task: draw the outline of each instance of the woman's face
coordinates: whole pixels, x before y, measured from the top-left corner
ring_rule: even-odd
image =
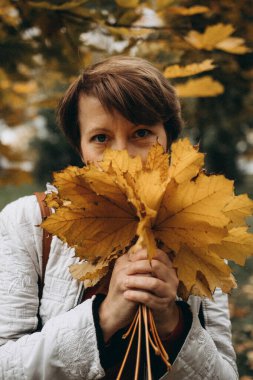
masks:
[[[140,155],[143,160],[145,160],[148,152],[152,145],[158,140],[165,150],[167,149],[167,139],[165,130],[162,122],[152,126],[136,125],[124,118],[121,114],[116,111],[111,113],[104,109],[99,100],[95,96],[80,96],[79,103],[79,119],[81,138],[81,151],[84,162],[91,161],[97,161],[102,159],[104,150],[108,147],[115,150],[122,150],[126,149],[131,156]]]

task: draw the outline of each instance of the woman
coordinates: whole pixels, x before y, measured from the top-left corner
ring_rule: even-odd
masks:
[[[121,337],[122,333],[132,320],[140,302],[151,308],[159,334],[173,362],[172,369],[168,374],[159,359],[155,358],[154,378],[173,379],[212,379],[229,380],[238,379],[234,351],[231,343],[230,324],[228,313],[227,297],[218,290],[214,293],[214,302],[191,296],[187,304],[177,299],[178,278],[166,253],[159,249],[152,263],[152,274],[145,250],[140,250],[134,255],[130,253],[122,256],[117,260],[111,276],[107,295],[98,294],[88,298],[83,286],[71,277],[68,267],[76,261],[72,251],[55,236],[52,240],[49,259],[46,270],[42,299],[39,306],[37,282],[41,274],[42,262],[42,232],[39,227],[41,216],[35,196],[22,198],[8,205],[1,213],[0,288],[0,379],[89,379],[114,378],[123,355]],[[158,140],[166,151],[179,134],[181,129],[180,105],[174,91],[160,72],[150,64],[142,59],[125,57],[112,57],[89,68],[70,86],[60,103],[58,110],[59,123],[66,136],[79,152],[84,162],[100,160],[106,146],[116,150],[127,149],[130,155],[140,155],[144,161],[150,147]],[[43,326],[42,331],[37,331],[38,319],[38,310]],[[127,368],[125,378],[131,378]],[[130,357],[130,368],[134,364]]]

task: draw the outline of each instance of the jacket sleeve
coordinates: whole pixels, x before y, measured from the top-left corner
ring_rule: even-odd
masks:
[[[37,282],[40,271],[40,255],[41,249],[38,245],[42,242],[41,231],[36,225],[40,223],[40,215],[35,197],[24,197],[8,206],[0,213],[0,380],[42,380],[53,379],[57,380],[78,379],[98,379],[105,375],[100,363],[92,311],[92,300],[88,300],[71,310],[49,320],[44,326],[41,332],[37,332],[38,290]]]
[[[164,375],[160,380],[185,380],[189,379],[200,380],[212,380],[216,379],[223,380],[239,380],[237,369],[235,353],[231,341],[231,326],[228,309],[228,300],[227,295],[223,294],[220,289],[217,289],[214,295],[214,302],[207,299],[202,300],[205,320],[205,330],[201,325],[198,316],[197,308],[192,307],[193,317],[192,326],[181,350],[172,366],[172,370]]]

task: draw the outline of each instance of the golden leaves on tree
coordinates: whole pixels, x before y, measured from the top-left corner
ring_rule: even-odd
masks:
[[[11,184],[19,185],[23,183],[31,183],[32,181],[32,177],[30,173],[21,169],[22,168],[14,167],[14,162],[16,166],[21,162],[24,160],[24,154],[15,150],[9,146],[4,144],[3,145],[0,141],[0,157],[4,157],[5,160],[12,162],[12,167],[8,168],[8,167],[1,168],[0,173],[0,184],[1,186],[5,186]]]
[[[44,9],[61,11],[68,10],[78,7],[86,3],[87,3],[88,0],[72,0],[60,5],[56,5],[52,4],[51,3],[46,1],[38,2],[29,2],[29,6],[36,8],[40,8]]]
[[[5,186],[10,184],[19,185],[25,183],[32,183],[32,177],[30,173],[21,169],[17,168],[5,168],[7,169],[2,169],[0,173],[0,186]]]
[[[201,14],[209,12],[210,10],[208,7],[199,5],[194,5],[196,6],[189,7],[177,6],[168,8],[168,13],[175,14],[175,15],[188,16],[199,14]]]
[[[180,97],[211,97],[216,96],[224,92],[224,88],[222,84],[209,76],[205,76],[200,78],[195,79],[191,79],[184,83],[179,84],[175,84],[175,86],[177,93]],[[167,67],[164,72],[165,77],[170,78],[174,78],[185,77],[195,75],[207,71],[212,70],[216,67],[213,63],[213,60],[208,59],[198,63],[194,63],[183,67],[178,65],[175,65]]]
[[[179,97],[211,97],[219,95],[223,93],[224,91],[224,87],[221,83],[209,76],[204,76],[204,77],[193,79],[188,80],[186,83],[182,84],[175,85],[176,90]]]
[[[20,19],[19,15],[15,8],[11,3],[9,0],[1,0],[0,13],[0,17],[2,22],[6,23],[8,25],[13,27],[17,27],[19,25],[21,20]]]
[[[211,51],[216,48],[230,53],[239,54],[245,54],[251,50],[244,45],[245,40],[241,38],[231,37],[229,36],[235,31],[234,27],[230,24],[225,25],[225,24],[220,23],[210,26],[206,27],[204,33],[200,33],[196,31],[192,30],[188,34],[185,38],[189,43],[197,49],[202,49]]]
[[[139,5],[139,0],[115,0],[116,4],[124,8],[134,8]]]
[[[9,145],[3,144],[0,141],[0,155],[3,156],[10,161],[19,162],[23,160],[24,158],[21,152],[14,151]]]
[[[72,275],[79,280],[85,281],[87,286],[95,284],[106,274],[111,261],[128,250],[130,246],[146,248],[149,260],[155,256],[157,243],[162,244],[165,250],[173,256],[173,264],[177,271],[180,282],[179,292],[182,297],[186,298],[191,294],[211,297],[216,287],[220,287],[224,292],[228,292],[236,285],[230,269],[223,259],[230,259],[242,265],[253,250],[253,235],[248,233],[245,218],[253,211],[253,202],[245,195],[235,196],[233,190],[233,182],[220,175],[207,176],[203,170],[204,155],[198,152],[198,148],[191,145],[188,138],[173,144],[170,155],[163,152],[163,148],[158,144],[152,147],[145,162],[139,157],[130,157],[126,151],[118,151],[106,150],[102,161],[95,164],[90,163],[84,168],[70,167],[54,175],[54,184],[59,192],[48,195],[47,200],[49,205],[55,207],[55,212],[42,225],[47,231],[56,235],[70,246],[75,248],[76,254],[83,261],[70,268]]]
[[[1,95],[0,100],[1,118],[8,127],[29,124],[42,114],[50,115],[47,109],[52,110],[56,107],[63,90],[74,79],[73,74],[108,55],[108,45],[111,53],[128,55],[131,49],[138,56],[146,58],[161,69],[173,63],[179,64],[169,67],[165,74],[169,78],[178,78],[198,74],[210,69],[201,62],[203,57],[214,58],[219,76],[228,89],[225,97],[229,96],[232,82],[235,88],[241,87],[240,83],[246,78],[243,94],[244,118],[251,113],[249,84],[250,80],[250,67],[227,53],[238,54],[248,53],[250,49],[246,46],[245,39],[250,41],[253,34],[249,19],[244,17],[250,10],[250,6],[242,2],[224,8],[221,4],[209,4],[210,8],[197,2],[192,6],[193,2],[185,2],[181,7],[176,0],[159,0],[144,2],[137,0],[117,0],[110,2],[93,2],[85,0],[62,0],[57,2],[45,0],[18,2],[20,1],[2,0],[0,10],[2,51],[3,57],[0,72],[0,83]],[[219,95],[224,90],[221,84],[205,79],[192,80],[184,84],[177,80],[173,81],[181,97],[202,97]],[[202,17],[195,30],[192,30],[191,17],[198,14]],[[224,22],[212,26],[214,20]],[[194,108],[196,103],[189,102],[190,108]],[[202,49],[208,50],[208,54],[203,53]],[[216,73],[209,73],[214,79]],[[54,46],[54,55],[50,50]],[[72,54],[78,50],[78,56]],[[225,24],[229,19],[232,24]],[[86,40],[82,39],[87,33]],[[43,45],[46,40],[47,48]],[[46,14],[50,11],[50,17]]]
[[[171,78],[184,77],[198,74],[202,72],[212,70],[216,67],[213,63],[213,60],[209,59],[208,59],[198,63],[194,63],[183,67],[178,65],[168,66],[165,70],[163,75],[167,78]]]

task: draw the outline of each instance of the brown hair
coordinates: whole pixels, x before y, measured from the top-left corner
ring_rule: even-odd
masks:
[[[80,152],[80,132],[78,116],[78,102],[80,95],[91,95],[96,97],[107,110],[111,111],[116,110],[128,120],[136,124],[153,125],[159,122],[163,122],[168,141],[168,145],[178,137],[182,127],[181,111],[180,104],[174,89],[160,71],[147,61],[140,58],[127,57],[123,56],[114,56],[86,68],[80,76],[70,86],[60,101],[57,111],[57,116],[58,124],[71,144]]]

